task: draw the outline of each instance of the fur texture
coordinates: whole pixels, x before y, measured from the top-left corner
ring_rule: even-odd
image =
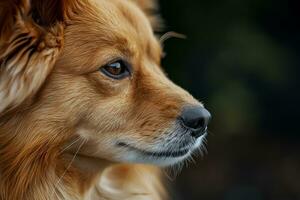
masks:
[[[188,155],[177,158],[160,158],[145,152],[179,149],[184,140],[192,150],[200,142],[185,137],[176,121],[184,105],[201,105],[192,96],[166,78],[160,67],[162,52],[160,44],[153,31],[159,27],[159,17],[153,14],[156,9],[156,2],[149,0],[2,0],[0,4],[0,161],[0,200],[90,200],[94,199],[117,200],[123,199],[138,200],[157,200],[166,199],[166,193],[162,182],[159,168],[143,164],[116,164],[121,162],[130,163],[144,163],[157,164],[162,166],[175,164],[185,159]],[[120,80],[114,80],[101,73],[99,68],[117,59],[122,59],[130,63],[133,71],[131,77]]]

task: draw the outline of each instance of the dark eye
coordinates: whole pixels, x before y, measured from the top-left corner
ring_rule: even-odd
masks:
[[[122,79],[127,77],[130,76],[130,71],[128,65],[128,64],[121,60],[119,60],[114,62],[113,62],[106,65],[100,68],[100,71],[104,73],[107,76],[114,79]]]

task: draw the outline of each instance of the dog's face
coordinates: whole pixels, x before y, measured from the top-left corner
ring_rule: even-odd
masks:
[[[165,166],[174,164],[183,160],[201,145],[210,115],[197,100],[185,91],[173,83],[166,77],[161,68],[160,63],[163,52],[159,41],[153,32],[153,19],[145,13],[146,1],[122,0],[90,0],[83,1],[76,12],[72,12],[64,22],[64,45],[58,56],[53,69],[37,93],[35,99],[31,100],[30,115],[34,120],[43,116],[43,125],[50,127],[55,132],[60,132],[68,143],[80,148],[79,153],[86,156],[117,161],[149,163]],[[84,143],[78,142],[78,138],[83,139]]]

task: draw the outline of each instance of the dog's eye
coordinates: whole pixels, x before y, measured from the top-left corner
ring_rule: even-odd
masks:
[[[130,74],[130,72],[128,66],[124,61],[120,60],[112,63],[110,63],[100,68],[101,73],[102,72],[109,77],[115,79],[122,79],[129,76]]]

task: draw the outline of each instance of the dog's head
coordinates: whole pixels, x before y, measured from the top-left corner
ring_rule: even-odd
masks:
[[[159,20],[151,13],[155,7],[155,1],[145,0],[59,0],[36,1],[32,0],[14,1],[5,1],[1,6],[0,13],[1,17],[0,60],[1,64],[0,77],[0,114],[4,121],[11,121],[5,116],[16,116],[16,126],[22,125],[23,131],[19,131],[28,142],[34,138],[38,138],[48,144],[52,141],[60,141],[61,149],[72,145],[80,147],[79,153],[86,156],[117,161],[150,163],[162,165],[170,165],[178,162],[189,156],[192,152],[200,146],[205,135],[210,114],[204,107],[187,92],[173,83],[166,77],[161,68],[162,46],[153,31]],[[84,143],[79,142],[82,138]]]

